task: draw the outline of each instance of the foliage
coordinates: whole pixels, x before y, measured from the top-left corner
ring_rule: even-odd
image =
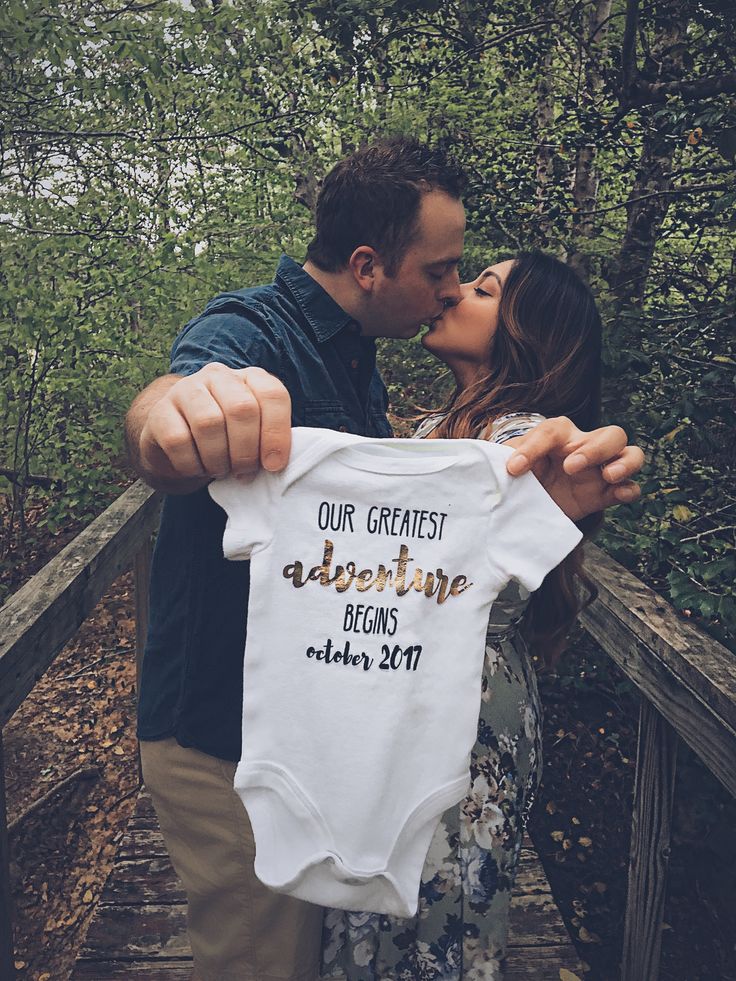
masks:
[[[648,452],[643,501],[610,517],[603,537],[606,548],[731,643],[736,625],[733,588],[733,333],[736,115],[733,38],[725,2],[661,1],[645,6],[621,0],[515,0],[503,5],[472,0],[375,0],[262,1],[256,4],[218,0],[123,2],[14,0],[0,9],[0,61],[2,68],[2,206],[0,210],[0,336],[4,368],[0,465],[8,477],[3,549],[22,538],[28,498],[48,497],[48,524],[98,509],[120,480],[121,418],[134,393],[166,368],[166,354],[175,333],[217,291],[269,280],[280,251],[303,257],[319,178],[339,155],[377,132],[402,130],[451,145],[470,175],[465,270],[535,244],[558,251],[591,279],[606,319],[606,419],[621,423]],[[386,344],[383,359],[397,412],[442,395],[448,385],[420,347]]]

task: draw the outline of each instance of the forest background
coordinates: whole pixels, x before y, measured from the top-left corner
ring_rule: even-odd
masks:
[[[51,529],[96,512],[116,493],[121,457],[121,419],[134,394],[165,368],[175,332],[218,291],[270,281],[280,252],[303,258],[320,176],[341,156],[377,132],[402,130],[449,144],[471,176],[464,274],[535,245],[565,256],[594,286],[606,322],[604,419],[622,424],[647,453],[641,504],[611,513],[601,540],[608,551],[733,646],[736,635],[733,550],[736,503],[729,472],[736,456],[733,391],[736,363],[733,352],[736,113],[732,6],[722,0],[661,2],[475,2],[328,0],[317,2],[71,2],[14,1],[2,6],[2,162],[0,198],[0,344],[4,379],[0,396],[0,460],[5,501],[0,539],[4,562],[26,538],[28,508],[44,502],[43,524]],[[420,346],[386,344],[382,353],[395,413],[407,415],[416,403],[437,404],[443,377]]]
[[[130,481],[123,459],[121,419],[136,392],[167,369],[168,350],[177,331],[217,292],[270,281],[281,252],[303,259],[320,178],[337,159],[376,133],[404,131],[450,147],[470,176],[464,276],[526,248],[542,247],[566,259],[592,284],[604,318],[604,422],[620,423],[647,454],[640,503],[610,511],[598,544],[669,599],[676,609],[736,651],[734,352],[736,189],[736,43],[728,0],[508,0],[502,3],[467,0],[260,0],[251,2],[142,0],[8,0],[0,10],[0,347],[4,380],[0,392],[0,602],[17,581],[13,571],[41,540],[83,526]],[[379,355],[398,422],[447,395],[450,381],[419,344],[384,342]]]

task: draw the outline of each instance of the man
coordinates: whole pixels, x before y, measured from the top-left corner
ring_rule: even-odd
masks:
[[[306,981],[317,976],[322,909],[269,891],[253,875],[254,844],[247,815],[231,784],[241,747],[242,665],[249,580],[249,564],[224,561],[221,549],[225,515],[210,499],[205,486],[215,476],[283,468],[289,458],[291,425],[319,426],[370,436],[389,436],[386,390],[375,367],[375,336],[411,337],[460,297],[458,270],[465,226],[461,174],[440,154],[413,140],[396,139],[373,144],[338,164],[325,179],[317,205],[316,230],[304,268],[283,256],[272,285],[219,295],[181,332],[172,349],[171,373],[153,382],[132,404],[125,424],[131,456],[143,479],[168,493],[153,561],[150,626],[143,667],[138,728],[145,781],[151,793],[173,863],[186,887],[196,977],[205,981]],[[517,473],[532,466],[554,490],[575,480],[574,469],[586,473],[587,513],[639,494],[628,478],[641,465],[641,454],[617,426],[582,434],[568,419],[548,420],[518,443]],[[600,465],[623,467],[617,488],[607,483]]]

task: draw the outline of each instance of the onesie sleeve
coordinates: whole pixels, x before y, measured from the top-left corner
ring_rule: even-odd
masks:
[[[261,469],[255,476],[249,478],[230,476],[210,482],[208,489],[211,497],[226,512],[227,521],[223,537],[223,554],[226,559],[235,560],[250,559],[253,554],[266,548],[272,539],[275,528],[275,515],[281,482],[278,475]]]
[[[534,475],[530,472],[514,478],[506,472],[506,461],[512,454],[511,448],[507,448],[493,462],[500,485],[501,496],[498,504],[492,509],[489,526],[489,558],[502,586],[511,579],[518,581],[531,592],[538,589],[546,575],[560,563],[583,538],[583,534],[551,498]]]

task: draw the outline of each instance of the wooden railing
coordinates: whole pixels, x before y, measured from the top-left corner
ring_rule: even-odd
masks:
[[[667,869],[670,849],[670,826],[675,778],[678,735],[689,745],[732,796],[736,796],[736,656],[708,634],[680,619],[668,603],[598,548],[586,545],[586,566],[599,590],[599,598],[581,614],[581,623],[631,680],[642,695],[640,710],[626,914],[621,975],[622,981],[656,981],[658,976]]]
[[[736,656],[708,635],[678,618],[674,610],[659,596],[594,545],[586,544],[586,567],[599,588],[599,597],[580,617],[583,625],[638,688],[642,695],[632,825],[630,867],[621,978],[625,981],[654,981],[658,978],[678,735],[685,740],[730,793],[736,797]],[[130,488],[53,560],[9,599],[0,612],[0,727],[4,725],[117,576],[133,565],[136,583],[136,624],[139,665],[146,629],[151,537],[157,524],[160,496],[139,482]],[[13,955],[8,846],[2,759],[2,741],[0,736],[0,978],[13,978]]]
[[[12,595],[0,610],[0,979],[14,978],[14,967],[9,857],[2,740],[2,729],[64,646],[88,616],[114,580],[133,565],[135,588],[137,660],[140,665],[147,621],[148,587],[152,536],[158,524],[161,496],[139,481],[126,491],[37,574]]]

